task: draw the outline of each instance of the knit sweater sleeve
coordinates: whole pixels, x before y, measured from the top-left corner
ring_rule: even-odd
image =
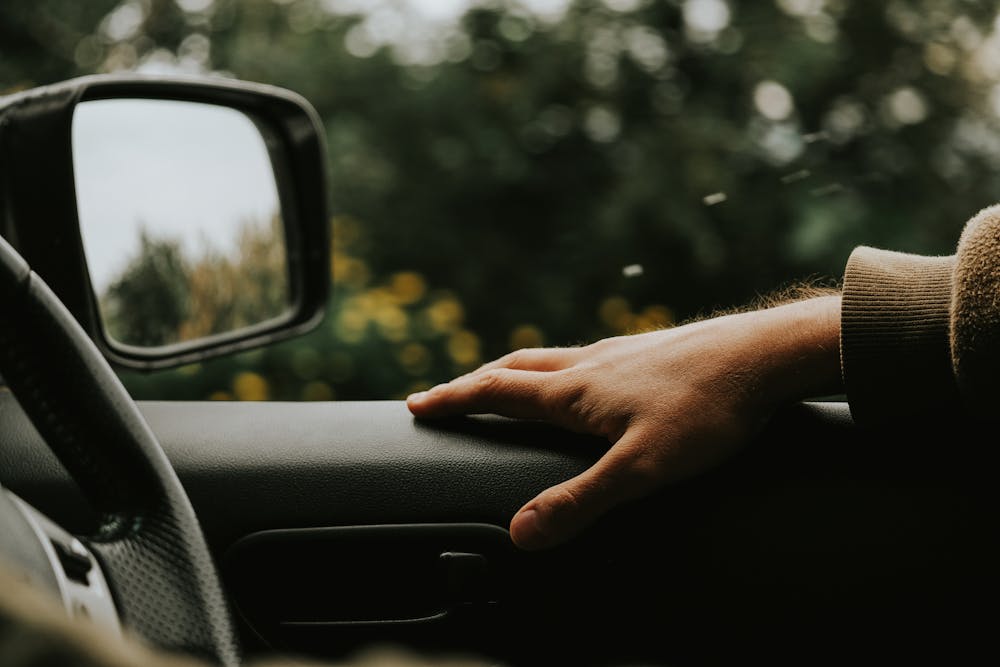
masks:
[[[1000,411],[1000,223],[1000,204],[980,212],[965,225],[955,256],[925,257],[863,247],[854,250],[845,269],[841,315],[841,371],[853,418],[860,424],[890,423],[962,412],[986,419],[997,419]]]

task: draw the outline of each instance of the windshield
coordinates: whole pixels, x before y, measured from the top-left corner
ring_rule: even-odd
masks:
[[[951,254],[965,219],[999,198],[1000,33],[993,3],[903,0],[876,3],[857,0],[534,0],[483,2],[464,0],[135,0],[79,3],[69,0],[0,4],[0,93],[94,72],[121,71],[212,73],[287,87],[309,98],[324,122],[330,166],[333,293],[325,321],[310,335],[256,351],[152,374],[122,374],[136,399],[320,400],[401,398],[519,347],[573,344],[665,326],[744,303],[801,280],[835,284],[852,247],[862,244],[922,253]]]

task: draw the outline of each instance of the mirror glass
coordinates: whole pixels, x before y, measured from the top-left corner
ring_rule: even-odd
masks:
[[[290,309],[287,258],[278,191],[270,157],[266,130],[244,113],[228,107],[192,102],[146,99],[113,99],[82,102],[75,108],[72,131],[73,157],[81,232],[90,273],[107,337],[128,346],[159,347],[229,332],[281,316]]]

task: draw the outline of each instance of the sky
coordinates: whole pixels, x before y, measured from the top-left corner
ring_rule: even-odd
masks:
[[[73,123],[73,157],[80,222],[86,255],[95,290],[101,294],[112,278],[121,272],[138,250],[141,225],[145,225],[153,237],[180,239],[190,256],[199,256],[209,247],[224,253],[232,253],[240,224],[250,219],[266,222],[280,207],[269,155],[258,128],[242,112],[216,105],[162,100],[118,99],[84,102],[76,107]]]

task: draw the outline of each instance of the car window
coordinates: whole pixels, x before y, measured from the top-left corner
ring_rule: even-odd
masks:
[[[380,0],[134,0],[80,3],[69,0],[18,1],[0,5],[0,92],[9,92],[90,72],[131,71],[213,74],[275,84],[301,93],[317,108],[325,126],[330,168],[333,294],[325,321],[310,335],[255,351],[153,374],[122,373],[136,398],[248,400],[340,400],[400,398],[519,347],[573,344],[665,326],[748,302],[803,279],[834,285],[850,250],[859,243],[933,255],[951,253],[965,219],[998,198],[997,166],[1000,161],[1000,34],[993,4],[942,0],[743,0]]]

